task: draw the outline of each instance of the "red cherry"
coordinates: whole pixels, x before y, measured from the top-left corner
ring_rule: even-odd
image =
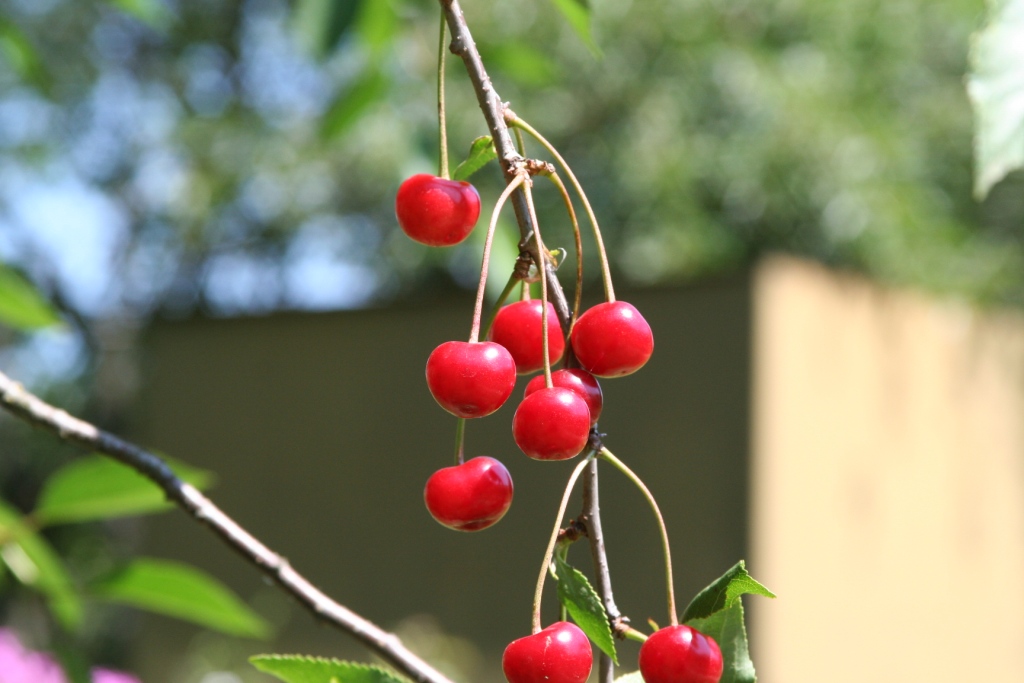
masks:
[[[480,211],[480,196],[469,182],[448,180],[428,174],[417,174],[404,181],[398,190],[395,206],[397,219],[404,232],[415,241],[431,246],[449,246],[457,244],[466,238],[476,224]]]
[[[491,526],[501,519],[511,505],[513,494],[513,483],[508,471],[500,461],[487,456],[478,456],[458,465],[441,469],[431,475],[425,486],[424,495],[426,506],[433,518],[444,526],[461,531],[475,531]]]
[[[591,421],[586,401],[570,389],[553,387],[540,389],[523,399],[514,416],[512,429],[515,442],[527,456],[540,460],[565,460],[578,455],[588,443]]]
[[[654,345],[651,328],[634,306],[625,302],[617,301],[598,304],[582,314],[571,331],[571,343],[576,356],[582,366],[597,377],[619,377],[633,373],[645,364],[652,354]]]
[[[719,647],[714,639],[686,625],[664,627],[650,636],[641,647],[639,655],[639,668],[645,683],[718,683],[723,673],[723,658]]]
[[[563,621],[555,623],[535,634],[515,640],[505,649],[502,661],[503,670],[508,683],[584,683],[590,674],[592,663],[592,651],[589,641],[581,629],[572,623]]]
[[[542,302],[537,300],[515,302],[503,307],[498,311],[488,335],[489,339],[504,346],[514,357],[518,374],[527,374],[543,369]],[[548,326],[549,362],[553,365],[563,356],[565,343],[554,306],[548,303]]]
[[[514,361],[506,349],[500,345],[492,342],[473,342],[449,341],[440,345],[431,353],[426,366],[426,381],[433,397],[447,411],[459,417],[468,418],[482,417],[491,414],[503,405],[513,390],[516,377]]]
[[[582,369],[574,368],[558,370],[552,373],[552,382],[554,386],[572,390],[585,400],[589,408],[592,425],[597,423],[603,407],[603,395],[599,384],[594,376]],[[544,377],[540,375],[531,380],[526,387],[524,396],[528,396],[545,387]]]

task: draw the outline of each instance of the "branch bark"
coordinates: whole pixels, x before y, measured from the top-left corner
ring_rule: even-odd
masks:
[[[140,447],[105,431],[41,400],[5,374],[0,373],[0,404],[11,413],[20,418],[55,434],[64,440],[111,457],[132,468],[158,485],[169,499],[207,527],[317,617],[351,635],[418,683],[453,683],[403,646],[399,638],[333,600],[292,567],[286,559],[271,550],[195,488],[179,479],[162,459]]]
[[[504,114],[506,107],[496,91],[487,73],[468,26],[458,0],[439,0],[452,35],[451,51],[463,60],[497,151],[507,184],[513,180],[526,160],[519,155],[506,124]],[[609,618],[611,627],[615,628],[622,618],[614,600],[601,523],[598,492],[599,486],[596,460],[590,463],[584,478],[584,507],[582,515],[591,547],[598,590]],[[513,193],[512,201],[521,235],[520,250],[529,253],[539,268],[543,263],[547,270],[549,296],[557,312],[564,334],[569,331],[571,313],[555,270],[539,251],[533,236],[534,232],[524,194],[521,190]],[[615,667],[610,659],[602,655],[599,666],[600,683],[612,683]]]

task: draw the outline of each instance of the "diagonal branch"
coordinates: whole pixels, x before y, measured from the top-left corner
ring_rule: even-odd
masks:
[[[258,568],[317,617],[351,635],[418,683],[452,683],[405,647],[397,636],[386,631],[333,600],[290,566],[286,559],[271,550],[226,514],[198,490],[178,478],[163,460],[151,453],[43,401],[0,372],[0,405],[15,416],[56,434],[61,439],[109,456],[136,470],[159,486],[171,500],[197,520],[208,527],[226,543]]]

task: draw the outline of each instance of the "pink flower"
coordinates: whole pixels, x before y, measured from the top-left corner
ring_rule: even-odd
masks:
[[[47,654],[33,651],[24,648],[13,631],[9,629],[0,628],[0,683],[68,683],[63,670],[53,657]],[[126,673],[97,668],[92,671],[93,683],[141,683],[137,678]]]

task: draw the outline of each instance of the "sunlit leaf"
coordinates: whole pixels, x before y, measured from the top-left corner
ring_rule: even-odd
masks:
[[[250,658],[250,662],[259,670],[273,675],[286,683],[409,683],[406,679],[380,667],[344,661],[298,655],[258,655]]]
[[[567,20],[572,27],[584,42],[593,55],[598,58],[602,56],[601,51],[593,37],[591,27],[590,9],[588,0],[552,0],[554,4]]]
[[[0,263],[0,323],[16,329],[27,331],[44,328],[60,322],[60,316],[43,295],[27,280],[16,271],[8,266]]]
[[[77,522],[162,511],[171,507],[162,489],[132,468],[106,457],[94,455],[73,461],[50,476],[44,485],[34,514],[41,524]],[[170,467],[181,479],[201,489],[208,487],[213,479],[213,474],[166,458]]]
[[[682,619],[684,623],[692,619],[705,618],[721,610],[730,608],[742,594],[754,594],[772,598],[776,597],[771,591],[751,577],[746,570],[745,561],[741,560],[699,593],[690,603],[685,610]]]
[[[270,631],[269,625],[220,582],[198,569],[184,564],[148,558],[140,558],[111,575],[89,586],[89,595],[106,601],[129,605],[198,624],[227,634],[260,638],[266,637]]]
[[[749,649],[744,621],[744,612],[742,601],[737,598],[728,609],[723,609],[704,619],[692,619],[684,623],[713,638],[718,644],[723,656],[723,673],[719,683],[755,683],[756,679],[754,667],[749,655]]]
[[[974,36],[970,57],[970,72],[968,78],[968,90],[975,114],[975,195],[980,199],[986,196],[991,187],[1013,170],[1024,167],[1024,0],[1006,0],[999,3],[991,3],[991,14],[989,24]]]
[[[298,0],[294,7],[292,17],[292,26],[300,41],[313,55],[322,58],[328,55],[354,25],[357,15],[364,0]],[[379,0],[371,0],[371,4]]]
[[[477,171],[492,160],[498,158],[491,136],[483,136],[477,138],[472,142],[469,154],[466,159],[457,166],[453,174],[453,179],[459,181],[467,180]]]
[[[555,562],[558,579],[558,597],[574,621],[598,648],[618,663],[614,641],[606,611],[600,598],[584,574],[569,565],[557,556]]]
[[[45,595],[50,609],[59,622],[67,628],[74,628],[81,622],[83,609],[81,602],[60,558],[45,539],[25,525],[17,510],[0,500],[0,556],[19,582]]]
[[[327,139],[337,139],[342,137],[359,119],[364,112],[381,98],[387,90],[388,82],[385,76],[375,69],[369,69],[337,97],[323,117],[321,131],[321,135]]]

